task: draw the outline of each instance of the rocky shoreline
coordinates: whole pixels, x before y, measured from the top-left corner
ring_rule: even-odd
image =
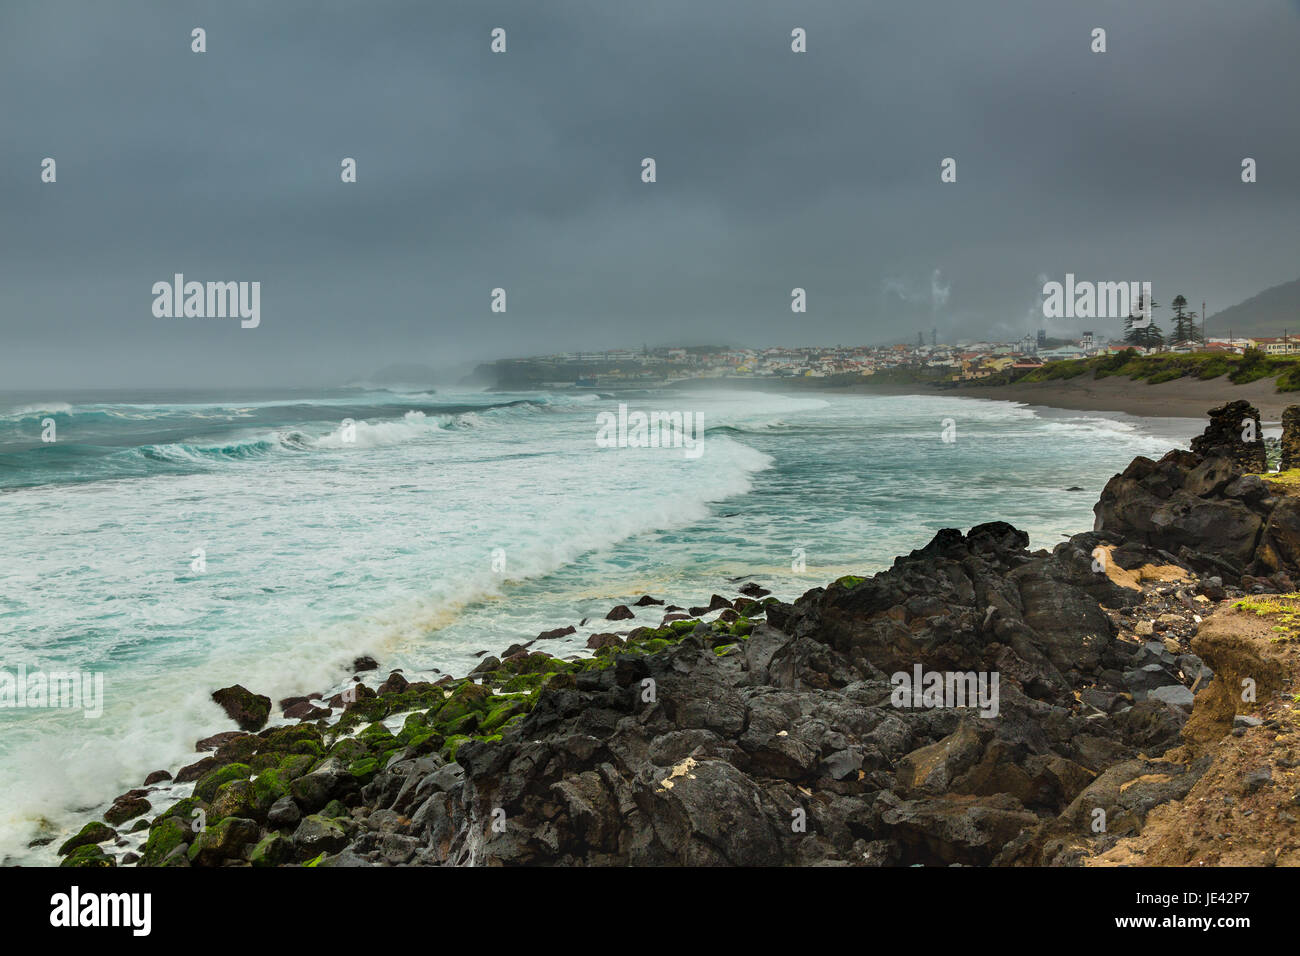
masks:
[[[1259,412],[1241,401],[1217,408],[1192,450],[1136,460],[1108,483],[1096,507],[1096,529],[1034,552],[1025,534],[1002,521],[946,531],[872,578],[845,577],[784,604],[753,582],[694,608],[668,607],[649,595],[609,611],[610,630],[590,638],[591,657],[564,661],[534,647],[573,630],[564,628],[486,658],[465,678],[412,683],[395,670],[373,688],[361,677],[378,666],[363,658],[346,692],[273,702],[236,685],[213,695],[240,728],[198,742],[206,756],[174,773],[158,771],[58,848],[64,866],[673,865],[1044,865],[1142,861],[1207,862],[1224,847],[1223,816],[1204,820],[1205,841],[1146,827],[1196,798],[1244,752],[1258,763],[1208,792],[1212,801],[1236,785],[1234,838],[1268,814],[1274,863],[1300,859],[1300,838],[1277,808],[1290,767],[1291,712],[1279,696],[1291,673],[1288,599],[1300,570],[1300,500],[1285,481],[1265,478],[1263,442],[1242,442],[1242,423]],[[1282,614],[1259,634],[1237,623]]]

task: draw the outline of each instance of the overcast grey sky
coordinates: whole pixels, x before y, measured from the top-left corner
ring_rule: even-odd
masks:
[[[911,340],[935,324],[943,337],[1017,336],[1041,325],[1041,286],[1045,279],[1150,280],[1162,305],[1179,292],[1215,311],[1300,274],[1300,4],[1295,0],[1099,0],[913,0],[872,3],[818,0],[551,0],[297,3],[4,0],[0,15],[0,388],[133,384],[293,384],[350,380],[391,362],[455,363],[568,349],[680,343],[824,344]],[[261,327],[241,330],[237,320],[154,318],[151,286],[181,271],[188,279],[261,281]],[[792,287],[808,289],[808,314],[790,313]],[[358,183],[340,182],[341,158],[357,158]],[[508,313],[489,312],[490,290],[507,289]],[[1258,160],[1258,183],[1239,181],[1244,156]],[[808,53],[790,52],[792,28],[807,29]],[[957,159],[958,182],[940,183],[942,158]],[[1108,53],[1090,52],[1092,28],[1106,28]],[[507,30],[507,53],[489,51],[492,28]],[[190,52],[192,28],[207,30],[207,53]],[[656,158],[658,182],[640,182],[644,156]],[[45,156],[57,160],[57,183],[39,181]]]

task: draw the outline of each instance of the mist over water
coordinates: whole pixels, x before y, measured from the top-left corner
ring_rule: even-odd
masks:
[[[233,726],[207,695],[235,681],[274,698],[336,687],[360,653],[415,675],[465,672],[486,652],[589,618],[577,634],[544,647],[559,657],[581,652],[590,633],[659,622],[655,608],[624,625],[600,620],[611,607],[647,592],[688,607],[753,578],[787,601],[844,573],[870,573],[927,542],[936,530],[1001,519],[1028,531],[1036,548],[1092,526],[1092,504],[1105,481],[1137,454],[1158,455],[1189,437],[1196,425],[1173,422],[1160,434],[1119,418],[1037,412],[1008,403],[944,397],[806,396],[725,392],[446,394],[349,390],[290,396],[120,395],[70,401],[0,396],[0,667],[101,672],[106,686],[103,716],[93,721],[72,710],[0,710],[0,853],[21,860],[42,816],[56,833],[156,770],[190,762],[196,738]],[[646,411],[690,412],[704,421],[703,454],[692,459],[679,448],[600,448],[596,417],[621,403]],[[39,440],[48,419],[57,425],[57,442]],[[953,420],[956,441],[941,440],[945,419]]]

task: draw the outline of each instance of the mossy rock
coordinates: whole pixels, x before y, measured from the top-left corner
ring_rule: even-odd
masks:
[[[240,817],[253,818],[257,816],[258,799],[254,783],[246,779],[236,779],[221,785],[214,796],[209,811],[209,825],[227,817]]]
[[[365,741],[355,737],[341,740],[331,747],[329,753],[330,757],[338,760],[341,764],[346,765],[370,755],[370,750]]]
[[[99,821],[93,821],[88,823],[76,834],[63,843],[58,850],[58,855],[63,856],[85,846],[94,845],[115,839],[117,835],[116,830]]]
[[[114,857],[108,854],[97,844],[90,844],[81,846],[70,852],[64,860],[60,863],[60,867],[94,867],[103,868],[116,866],[116,861]]]
[[[431,709],[427,719],[431,725],[443,726],[471,712],[486,710],[492,694],[488,688],[465,680],[453,692],[434,713]]]
[[[866,579],[865,577],[853,575],[845,575],[835,581],[834,584],[847,590],[852,589],[863,583]]]
[[[299,754],[295,753],[284,757],[277,768],[280,775],[287,783],[308,773],[317,764],[319,755],[311,754]]]
[[[319,815],[328,818],[343,818],[350,819],[350,815],[346,806],[340,801],[336,799],[331,799],[319,813]]]
[[[552,672],[563,667],[565,662],[558,660],[543,652],[534,652],[526,655],[514,657],[503,662],[496,672],[498,674],[509,674],[516,675]]]
[[[380,751],[398,743],[397,737],[382,723],[372,723],[359,733],[357,739],[364,743],[370,752]]]
[[[247,778],[251,773],[251,769],[248,764],[240,763],[232,763],[209,772],[199,779],[195,785],[194,796],[206,802],[210,803],[218,790],[222,785],[232,780]]]
[[[157,827],[163,820],[177,818],[185,827],[191,827],[194,819],[195,811],[201,811],[206,815],[209,809],[209,803],[192,796],[182,799],[154,819],[151,829]]]
[[[535,694],[552,674],[548,673],[536,673],[532,674],[523,674],[512,677],[502,685],[500,689],[503,693],[512,694]]]
[[[415,755],[420,756],[440,751],[445,741],[445,735],[435,730],[431,730],[423,734],[414,737],[410,740],[408,745]]]
[[[210,698],[223,708],[228,716],[233,720],[245,731],[256,731],[264,727],[270,715],[271,701],[269,697],[253,693],[241,685],[236,684],[230,687],[222,688],[212,693]]]
[[[280,833],[272,833],[261,840],[249,854],[249,863],[255,867],[274,867],[290,863],[294,855],[292,842]]]
[[[245,734],[223,744],[217,750],[217,756],[224,761],[233,762],[246,762],[263,747],[264,742],[262,738],[255,734]]]
[[[360,724],[367,724],[382,720],[390,714],[389,697],[360,700],[353,702],[337,722],[336,729],[350,729]]]
[[[348,768],[349,773],[363,783],[368,782],[380,770],[380,764],[378,758],[372,757],[365,757],[351,763]]]
[[[174,849],[187,841],[192,836],[189,828],[179,817],[162,817],[152,826],[142,851],[141,866],[159,866]]]
[[[737,646],[735,643],[723,644],[715,645],[713,649],[714,654],[718,656],[725,656],[735,650]]]
[[[283,773],[277,768],[267,770],[257,776],[251,783],[253,793],[252,798],[252,807],[259,818],[267,813],[276,800],[288,793],[290,780],[286,779]]]
[[[323,742],[320,730],[314,725],[309,723],[274,728],[263,732],[259,752],[273,752],[302,753],[307,751],[294,749],[299,743],[307,741],[320,746]]]
[[[456,752],[461,745],[472,738],[467,735],[456,735],[447,739],[441,751],[441,755],[450,762],[454,762],[456,758]]]
[[[521,715],[529,709],[525,698],[521,695],[512,695],[493,707],[483,719],[478,728],[484,733],[492,733],[498,730],[514,716]]]
[[[469,735],[475,733],[483,716],[478,712],[469,712],[451,721],[441,724],[437,729],[446,737],[458,735]]]
[[[249,818],[227,817],[207,828],[195,839],[188,852],[190,862],[201,865],[217,865],[228,860],[239,859],[245,847],[260,839],[261,831],[257,824]]]
[[[748,637],[752,632],[755,626],[754,622],[745,617],[741,617],[732,624],[729,629],[730,634],[737,637]]]
[[[396,738],[403,743],[408,743],[416,737],[426,734],[430,730],[425,713],[415,712],[407,716],[400,731],[396,734]]]
[[[280,764],[283,758],[279,753],[270,752],[268,753],[261,753],[254,756],[247,761],[252,775],[257,775],[269,769],[277,768]]]

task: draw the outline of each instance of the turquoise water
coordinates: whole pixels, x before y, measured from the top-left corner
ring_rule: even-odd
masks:
[[[457,394],[351,390],[326,393],[0,396],[0,669],[76,670],[104,675],[103,715],[91,719],[73,710],[0,708],[0,855],[19,861],[40,825],[57,834],[155,770],[189,761],[197,737],[232,726],[207,695],[234,681],[276,698],[338,686],[352,658],[366,652],[409,675],[466,671],[478,657],[548,629],[591,619],[573,638],[547,648],[560,656],[579,652],[590,632],[617,628],[599,619],[610,607],[647,591],[686,606],[735,589],[733,579],[756,579],[787,600],[844,573],[869,573],[927,542],[935,530],[1001,518],[1029,532],[1036,548],[1092,526],[1091,506],[1105,481],[1137,454],[1159,454],[1196,432],[1196,422],[1150,422],[1084,413],[1040,413],[1009,403],[945,397],[803,396],[718,391],[614,397],[585,393]],[[596,416],[620,404],[647,411],[690,412],[703,417],[703,453],[693,458],[680,448],[599,448]],[[56,441],[40,440],[51,419]]]

